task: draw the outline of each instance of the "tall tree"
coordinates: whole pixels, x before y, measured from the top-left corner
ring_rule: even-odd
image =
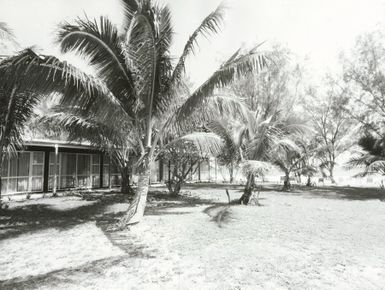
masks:
[[[186,181],[189,175],[195,173],[198,167],[200,162],[208,159],[213,156],[217,156],[223,147],[222,140],[215,134],[207,132],[194,132],[178,138],[174,138],[165,145],[160,148],[159,157],[169,162],[169,178],[166,184],[171,195],[174,196],[178,196],[179,192]]]
[[[321,161],[320,166],[321,170],[326,177],[330,179],[332,183],[335,183],[334,174],[335,165],[337,164],[337,158],[351,147],[352,141],[351,137],[354,133],[352,120],[345,110],[346,98],[346,92],[343,87],[337,85],[334,80],[329,78],[325,86],[327,91],[320,93],[320,91],[314,88],[310,88],[308,92],[306,109],[311,120],[316,133],[315,136],[318,144],[317,153],[317,158]]]
[[[244,130],[243,129],[243,124],[238,120],[230,118],[226,119],[222,117],[218,119],[210,121],[207,126],[210,130],[221,138],[223,142],[223,145],[220,153],[218,154],[217,159],[221,165],[223,165],[227,167],[229,171],[229,182],[232,183],[234,182],[234,175],[236,170],[239,169],[239,166],[242,160],[241,153],[242,155],[242,146]]]
[[[385,65],[385,34],[381,31],[375,31],[361,35],[358,38],[350,54],[345,53],[342,57],[343,71],[345,84],[349,91],[349,102],[345,105],[349,115],[361,124],[364,131],[374,135],[378,138],[383,138],[385,135],[384,125],[385,125],[385,77],[384,71]]]
[[[63,52],[74,51],[87,58],[96,72],[96,76],[85,75],[75,68],[53,57],[43,57],[34,55],[29,51],[13,60],[13,65],[4,67],[9,71],[16,70],[16,74],[24,76],[24,83],[29,83],[37,91],[59,91],[63,95],[61,105],[74,107],[85,112],[92,111],[103,123],[113,123],[119,125],[122,118],[129,124],[130,132],[136,137],[140,150],[136,166],[138,178],[138,185],[134,198],[121,222],[121,226],[139,222],[143,216],[148,192],[150,173],[150,164],[153,160],[160,140],[165,132],[172,126],[192,126],[201,122],[205,117],[210,115],[206,100],[211,97],[215,89],[223,87],[231,83],[235,78],[247,73],[258,71],[265,66],[265,58],[258,55],[255,49],[245,52],[238,50],[228,59],[201,85],[175,109],[177,94],[185,69],[185,61],[195,50],[199,38],[203,36],[207,37],[218,32],[223,18],[223,7],[221,6],[207,16],[189,38],[178,61],[173,65],[169,50],[172,42],[173,30],[171,23],[171,13],[168,7],[155,4],[151,0],[134,1],[123,1],[125,16],[124,30],[120,32],[111,21],[103,17],[98,20],[80,19],[74,24],[64,24],[59,31],[59,41]]]
[[[30,117],[33,113],[29,106],[33,106],[36,102],[36,96],[37,95],[25,90],[18,90],[16,84],[7,84],[0,87],[0,209],[1,207],[1,197],[2,185],[1,178],[3,170],[2,167],[6,157],[16,152],[16,148],[21,144],[21,133],[23,130],[24,121]],[[10,42],[15,45],[17,45],[13,32],[6,23],[0,21],[0,48],[3,46],[3,42]],[[0,55],[0,65],[6,60],[7,56],[3,55]],[[4,76],[0,71],[0,79],[5,78]]]
[[[240,200],[241,203],[247,204],[255,186],[255,177],[263,175],[268,170],[274,159],[271,153],[279,147],[292,144],[285,132],[286,125],[286,121],[290,119],[295,111],[295,105],[300,95],[302,88],[301,84],[302,76],[302,69],[291,61],[292,55],[289,50],[279,45],[274,45],[272,51],[266,54],[273,64],[268,69],[257,75],[249,75],[241,77],[234,82],[226,92],[243,99],[245,104],[247,114],[245,118],[238,118],[241,126],[236,130],[241,138],[241,142],[237,141],[237,146],[241,148],[239,158],[236,153],[233,157],[237,160],[241,157],[240,167],[242,172],[246,175],[247,181],[245,186],[244,193]]]

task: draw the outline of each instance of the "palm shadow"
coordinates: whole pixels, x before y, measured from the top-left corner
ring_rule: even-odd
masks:
[[[17,203],[15,207],[0,211],[0,240],[2,240],[16,237],[21,234],[30,233],[43,230],[50,228],[54,228],[60,231],[67,230],[77,225],[91,221],[100,222],[104,220],[110,220],[115,218],[110,215],[104,213],[106,207],[117,202],[128,202],[127,196],[116,194],[106,194],[102,195],[90,196],[91,201],[88,202],[85,200],[83,205],[66,209],[61,209],[56,207],[52,204],[37,201],[34,203],[23,202]]]
[[[37,275],[31,275],[16,277],[12,279],[0,281],[0,289],[6,290],[11,289],[37,289],[43,285],[48,286],[52,289],[56,288],[60,284],[72,284],[75,288],[78,282],[73,277],[80,273],[88,275],[86,274],[102,273],[103,269],[105,269],[117,265],[122,264],[127,258],[126,254],[118,256],[110,257],[88,262],[78,266],[74,267],[64,268]]]
[[[325,186],[315,186],[309,187],[302,185],[295,185],[292,190],[286,192],[281,190],[282,185],[272,184],[268,185],[264,185],[261,192],[276,192],[280,194],[291,195],[298,196],[306,198],[324,198],[328,199],[351,200],[359,200],[363,201],[368,200],[378,200],[385,201],[385,191],[378,188],[374,188],[370,187],[367,188],[363,187],[339,186],[335,185]]]

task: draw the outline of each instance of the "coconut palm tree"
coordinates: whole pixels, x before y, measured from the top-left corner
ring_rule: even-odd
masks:
[[[248,105],[244,104],[241,111],[243,113],[238,117],[236,121],[229,119],[228,124],[221,119],[209,122],[208,127],[222,139],[223,144],[221,154],[226,154],[229,165],[236,164],[240,168],[242,173],[246,176],[247,180],[245,185],[244,192],[239,201],[242,204],[247,205],[256,186],[255,178],[264,176],[266,172],[270,170],[276,159],[278,152],[285,152],[285,150],[296,150],[297,148],[288,132],[289,130],[288,121],[278,119],[276,115],[270,116],[265,120],[263,115],[249,109]],[[298,126],[290,122],[290,130],[298,130]],[[236,130],[230,130],[231,127]]]
[[[24,83],[28,83],[35,91],[42,92],[52,91],[62,93],[61,105],[75,107],[80,110],[93,112],[105,124],[112,123],[120,127],[122,118],[138,143],[139,156],[136,166],[138,177],[138,185],[134,199],[121,223],[122,226],[140,221],[144,212],[150,175],[150,164],[153,160],[160,140],[167,130],[173,126],[186,127],[201,123],[204,118],[210,114],[206,101],[216,89],[227,85],[242,74],[258,71],[266,65],[265,58],[257,54],[256,48],[246,52],[238,50],[228,59],[201,85],[184,100],[176,109],[175,102],[178,98],[178,91],[185,69],[185,61],[195,50],[198,41],[201,36],[207,37],[218,32],[222,21],[224,11],[222,5],[207,16],[189,38],[180,57],[174,66],[169,50],[172,42],[173,30],[171,23],[171,14],[168,7],[154,4],[150,0],[134,1],[125,0],[123,4],[125,15],[124,31],[119,31],[109,19],[102,17],[98,20],[80,19],[74,24],[64,24],[59,31],[59,41],[63,52],[74,51],[87,58],[96,72],[94,76],[85,74],[54,57],[41,57],[28,51],[13,60],[13,65],[3,68],[24,76]]]
[[[283,150],[286,148],[294,148],[295,146],[292,140],[286,135],[284,122],[280,120],[274,115],[265,120],[262,116],[257,117],[255,112],[250,112],[244,127],[245,132],[243,141],[244,147],[242,155],[241,153],[242,160],[241,165],[242,171],[247,178],[244,192],[239,201],[242,204],[248,204],[251,196],[256,186],[255,181],[255,177],[262,177],[267,171],[271,169],[271,165],[273,164],[276,152]]]
[[[228,118],[227,119],[220,117],[219,119],[210,121],[207,126],[209,130],[216,134],[221,138],[223,142],[223,146],[221,151],[217,157],[219,163],[227,167],[229,171],[229,182],[232,183],[234,182],[234,172],[239,166],[242,160],[241,156],[243,137],[244,130],[241,122],[239,121]]]
[[[21,133],[19,129],[23,125],[25,120],[29,118],[33,113],[30,107],[37,103],[36,94],[32,94],[27,91],[17,91],[15,87],[11,84],[4,86],[0,86],[0,208],[1,206],[1,192],[2,186],[1,182],[2,166],[7,155],[11,154],[16,152],[16,148],[21,144]],[[3,41],[17,45],[13,32],[6,23],[0,21],[0,47]],[[8,57],[0,55],[0,65]],[[3,74],[0,71],[0,79],[4,78]]]
[[[363,167],[363,171],[358,176],[364,176],[376,173],[383,175],[385,175],[385,143],[382,137],[378,138],[368,134],[362,137],[361,137],[358,143],[361,148],[356,150],[353,156],[347,164],[349,168],[356,167]]]

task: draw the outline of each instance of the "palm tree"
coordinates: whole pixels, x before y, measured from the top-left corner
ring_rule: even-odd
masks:
[[[1,207],[1,199],[2,181],[1,183],[2,167],[7,155],[16,152],[16,148],[21,144],[21,132],[24,121],[30,117],[33,113],[30,108],[36,101],[36,95],[26,91],[17,91],[15,86],[10,85],[6,86],[0,86],[0,209]],[[0,46],[3,40],[8,41],[16,45],[17,44],[13,32],[6,23],[0,21]],[[8,57],[0,55],[0,64],[4,61],[3,56],[5,59]],[[4,78],[4,76],[0,71],[0,79]]]
[[[207,126],[209,130],[216,134],[221,138],[223,142],[223,146],[221,151],[217,157],[219,163],[227,167],[229,171],[229,180],[231,184],[234,182],[234,172],[236,168],[238,168],[242,160],[241,156],[243,136],[244,130],[241,122],[227,118],[220,117],[219,119],[210,121]]]
[[[150,164],[153,160],[161,138],[172,126],[187,127],[200,123],[210,114],[205,103],[216,89],[227,85],[240,75],[262,69],[266,64],[265,58],[256,54],[256,48],[244,53],[240,49],[226,61],[201,85],[176,108],[177,93],[184,74],[186,58],[194,51],[200,35],[207,37],[218,32],[223,16],[223,7],[219,6],[215,11],[208,15],[190,37],[185,46],[182,54],[174,66],[169,51],[173,34],[170,11],[168,7],[153,4],[151,0],[133,1],[125,0],[123,4],[125,13],[125,29],[120,33],[114,24],[106,18],[102,17],[98,20],[80,19],[73,25],[64,23],[59,32],[59,40],[63,52],[74,51],[87,58],[96,72],[96,76],[86,75],[75,68],[53,57],[44,57],[33,55],[31,51],[14,59],[14,65],[4,68],[24,76],[24,83],[29,83],[35,91],[44,92],[50,91],[59,92],[63,95],[60,105],[74,107],[85,112],[92,111],[103,124],[112,123],[119,127],[122,119],[138,143],[139,157],[135,165],[138,176],[138,185],[134,198],[121,222],[122,226],[140,221],[144,212],[150,175]]]
[[[284,143],[280,142],[280,146],[275,146],[275,147],[271,155],[273,164],[283,171],[285,175],[282,191],[289,191],[291,188],[290,177],[293,172],[300,182],[300,177],[303,173],[309,177],[314,173],[314,169],[311,163],[311,157],[312,149],[314,150],[306,139],[306,134],[310,133],[310,128],[305,125],[300,125],[304,121],[291,117],[281,121],[279,127],[280,136],[286,141]]]
[[[33,108],[37,103],[39,98],[36,93],[26,90],[18,88],[16,84],[11,83],[7,86],[0,86],[0,206],[1,204],[1,181],[2,167],[6,157],[16,153],[16,150],[22,146],[22,135],[26,121],[33,115]]]
[[[361,137],[358,143],[361,148],[355,152],[353,156],[347,164],[349,168],[356,167],[363,167],[364,170],[358,175],[364,176],[376,173],[383,175],[385,175],[385,145],[383,137],[375,137],[367,133],[365,136]]]
[[[271,167],[275,159],[277,152],[282,152],[285,150],[296,148],[295,144],[287,134],[285,123],[285,121],[277,119],[277,115],[270,116],[268,119],[264,120],[262,116],[256,117],[256,112],[250,112],[249,116],[245,125],[244,144],[244,148],[242,156],[243,161],[241,164],[242,170],[247,177],[247,181],[245,187],[244,192],[239,201],[242,204],[248,204],[251,196],[256,186],[254,178],[263,176]]]
[[[237,121],[230,119],[227,124],[221,119],[209,122],[208,128],[222,139],[223,146],[220,154],[225,154],[229,164],[237,165],[241,170],[247,179],[244,190],[244,192],[239,201],[242,204],[247,205],[256,186],[255,178],[264,176],[270,169],[276,159],[278,152],[285,152],[285,150],[295,150],[297,147],[292,140],[291,136],[288,134],[289,128],[287,120],[279,120],[276,115],[270,116],[265,120],[263,115],[249,109],[248,105],[244,104],[241,111],[243,113],[238,116]],[[298,130],[298,126],[290,122],[290,130]],[[231,127],[237,130],[230,130]]]

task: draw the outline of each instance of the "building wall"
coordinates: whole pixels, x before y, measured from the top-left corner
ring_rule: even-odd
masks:
[[[100,188],[117,187],[121,185],[121,175],[117,166],[110,161],[110,158],[99,151],[87,149],[60,147],[56,155],[54,146],[38,147],[40,146],[27,146],[25,151],[18,152],[15,156],[10,156],[5,159],[1,174],[2,188],[1,195],[9,195],[29,192],[34,193],[51,191],[55,188],[58,190],[64,190],[74,188]],[[160,181],[159,161],[151,165],[152,171],[151,182],[154,183]],[[131,182],[135,183],[137,179],[135,175],[131,177]]]
[[[3,163],[1,177],[2,175],[2,193],[32,192],[39,192],[43,191],[44,157],[44,152],[34,151],[28,152],[19,152],[17,155],[10,158],[6,158],[5,162]]]

